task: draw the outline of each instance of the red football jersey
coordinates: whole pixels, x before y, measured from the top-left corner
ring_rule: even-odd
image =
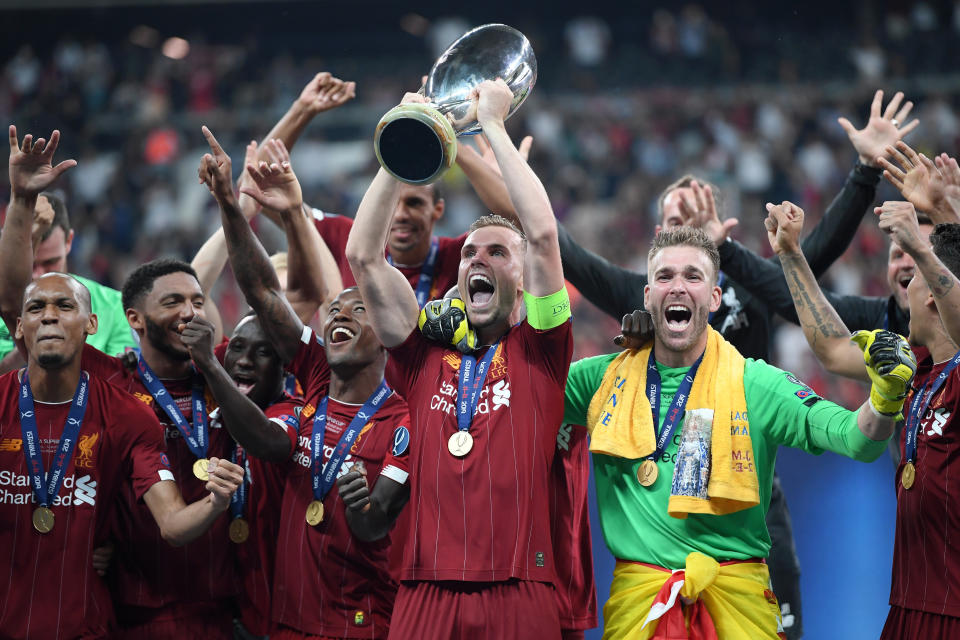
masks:
[[[899,480],[907,458],[903,456],[896,476],[897,512],[890,604],[905,608],[958,617],[960,613],[960,560],[956,552],[956,536],[960,530],[960,421],[956,418],[960,405],[960,367],[953,370],[939,390],[932,398],[918,429],[915,483],[909,490],[903,488]],[[930,358],[920,364],[914,383],[915,389],[934,379],[947,363],[933,364]],[[910,407],[914,393],[910,394],[904,409]],[[901,451],[903,455],[905,439],[901,438]]]
[[[414,426],[410,460],[412,528],[408,534],[402,580],[504,581],[512,578],[552,582],[555,576],[550,529],[550,472],[563,412],[564,389],[573,347],[570,321],[548,331],[536,331],[525,321],[510,330],[497,347],[482,388],[470,431],[475,443],[467,456],[458,459],[448,452],[448,440],[457,430],[456,406],[460,353],[428,341],[415,329],[403,344],[389,350],[398,375],[397,389],[407,400]]]
[[[36,504],[28,476],[18,406],[19,379],[16,371],[0,377],[0,549],[0,636],[50,639],[106,636],[113,619],[112,606],[106,584],[92,567],[92,550],[107,539],[109,519],[121,490],[126,489],[138,499],[159,480],[174,480],[165,462],[155,417],[142,404],[94,375],[90,375],[89,402],[71,460],[64,471],[64,480],[52,507],[56,522],[51,532],[42,535],[32,528],[32,514]],[[44,470],[48,474],[72,403],[49,404],[34,402]]]
[[[271,598],[284,483],[282,465],[273,464],[248,456],[246,460],[246,471],[250,483],[243,517],[249,525],[249,537],[245,542],[234,545],[242,587],[239,600],[241,620],[248,631],[256,636],[264,636],[272,633],[271,612]],[[299,430],[299,419],[303,406],[302,399],[286,397],[268,407],[264,413],[271,420],[284,428],[290,438],[292,452],[296,443]]]
[[[136,500],[137,495],[126,489],[121,496],[114,525],[116,550],[111,567],[115,601],[121,621],[138,622],[148,613],[127,607],[150,609],[150,619],[164,619],[154,611],[174,602],[201,603],[222,600],[236,596],[238,583],[228,531],[229,514],[218,517],[206,532],[185,546],[174,548],[161,538],[160,531],[146,506]],[[84,368],[124,390],[151,408],[160,424],[165,450],[184,501],[188,504],[208,496],[204,482],[194,476],[192,469],[196,459],[174,424],[152,397],[135,372],[126,368],[120,359],[105,355],[85,345],[82,363]],[[192,424],[191,397],[191,380],[163,380],[164,385],[188,421]],[[227,430],[211,422],[209,432],[208,457],[229,458],[234,443]],[[208,390],[205,394],[208,413],[217,406]]]
[[[551,468],[550,495],[551,532],[556,573],[555,588],[562,629],[581,630],[594,628],[598,625],[596,588],[594,576],[588,496],[590,464],[588,435],[585,428],[564,423],[558,432],[556,454]]]
[[[324,499],[324,519],[316,527],[309,526],[305,520],[307,505],[314,499],[310,466],[314,415],[329,386],[329,371],[324,348],[307,327],[300,350],[289,368],[304,383],[307,404],[301,414],[300,433],[294,453],[287,467],[277,552],[273,609],[273,621],[309,634],[345,638],[385,638],[397,586],[390,575],[388,558],[392,535],[369,544],[353,537],[346,521],[345,510],[335,484]],[[361,431],[337,476],[347,473],[358,460],[364,463],[371,487],[382,474],[402,484],[408,480],[407,451],[410,421],[406,403],[394,392]],[[345,404],[331,398],[328,402],[324,450],[325,461],[331,456],[343,432],[361,406]]]
[[[346,243],[354,220],[344,216],[322,212],[313,208],[314,223],[331,252],[339,267],[344,288],[356,286],[356,281],[349,266],[345,253]],[[457,284],[459,263],[463,246],[468,233],[455,237],[438,237],[438,247],[433,280],[427,300],[442,298],[446,291]],[[421,265],[411,267],[398,266],[415,292],[417,287],[421,270]]]

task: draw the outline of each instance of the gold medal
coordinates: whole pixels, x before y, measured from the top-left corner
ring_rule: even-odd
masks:
[[[202,458],[195,461],[193,465],[193,474],[199,479],[205,482],[209,480],[208,466],[209,462],[207,458]]]
[[[908,490],[913,486],[916,473],[914,463],[909,461],[905,464],[901,474],[901,483],[904,488]]]
[[[241,517],[237,517],[232,520],[229,526],[229,537],[231,541],[237,544],[243,544],[249,537],[249,524]]]
[[[458,431],[452,434],[448,441],[448,451],[455,457],[464,457],[472,450],[474,441],[472,435],[467,431]]]
[[[44,534],[49,533],[53,529],[55,522],[55,516],[50,508],[43,506],[39,506],[33,511],[32,518],[33,526],[37,532]]]
[[[650,459],[645,459],[640,465],[637,470],[637,478],[639,483],[645,487],[650,487],[656,482],[659,472],[656,462]]]
[[[322,501],[314,500],[308,504],[306,511],[306,522],[311,526],[316,526],[322,522],[324,515],[324,507]]]

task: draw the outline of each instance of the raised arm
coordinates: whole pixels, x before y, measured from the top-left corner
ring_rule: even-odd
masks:
[[[341,106],[356,96],[356,83],[344,81],[325,71],[316,74],[304,88],[299,96],[263,140],[263,146],[268,140],[275,139],[281,140],[288,150],[292,149],[302,133],[313,119],[321,113]],[[263,213],[278,226],[282,226],[282,220],[277,212],[267,209]],[[262,161],[270,160],[266,155],[256,159]]]
[[[414,292],[403,274],[387,262],[384,251],[392,217],[398,201],[400,183],[381,168],[362,199],[345,248],[346,256],[370,315],[371,323],[381,343],[388,348],[401,345],[417,326],[419,310]],[[416,94],[406,94],[404,101],[416,101],[423,98]]]
[[[917,268],[929,288],[937,307],[941,322],[954,343],[960,344],[960,285],[957,278],[936,256],[929,241],[922,237],[914,205],[908,202],[898,201],[887,201],[874,210],[879,216],[879,228],[890,235],[892,240],[914,259]]]
[[[190,351],[192,360],[203,375],[219,407],[223,423],[232,437],[253,456],[269,462],[284,462],[291,454],[290,439],[280,426],[266,417],[262,410],[239,389],[214,354],[214,328],[212,324],[199,316],[195,316],[181,331],[181,339]]]
[[[31,234],[34,221],[34,212],[38,195],[52,185],[63,173],[77,164],[75,160],[65,160],[53,166],[53,157],[59,143],[60,135],[58,130],[53,131],[48,141],[42,137],[34,141],[32,134],[26,134],[21,145],[14,125],[9,126],[10,155],[9,160],[9,176],[11,188],[11,195],[0,240],[0,311],[12,337],[15,333],[16,319],[20,314],[23,291],[32,279],[33,256]]]
[[[176,483],[168,480],[155,483],[143,496],[143,500],[153,516],[165,541],[174,546],[183,546],[199,536],[225,511],[229,508],[231,496],[241,484],[244,472],[241,467],[226,460],[211,457],[208,464],[209,479],[205,489],[210,492],[207,496],[188,505],[184,501]]]
[[[779,256],[800,324],[808,343],[818,359],[827,370],[837,374],[868,382],[869,378],[865,369],[862,352],[850,340],[850,332],[824,296],[800,249],[799,238],[803,223],[804,210],[786,201],[779,205],[767,204],[768,216],[765,222],[769,241],[775,253]]]
[[[505,82],[500,79],[496,81],[485,81],[477,87],[477,118],[493,151],[527,240],[527,248],[524,270],[524,290],[531,295],[539,297],[550,295],[563,289],[564,281],[557,234],[557,224],[546,192],[540,181],[514,146],[505,128],[504,121],[514,97]]]
[[[275,271],[264,248],[256,237],[240,210],[233,189],[231,174],[231,161],[208,128],[203,127],[203,132],[211,148],[211,153],[203,155],[199,170],[200,181],[208,187],[220,206],[222,223],[232,269],[245,298],[259,318],[262,328],[284,361],[291,361],[298,350],[303,326],[286,299]],[[264,202],[268,202],[278,210],[289,208],[302,209],[302,201],[299,185],[288,164],[274,168],[263,161],[257,170],[265,173],[264,186],[258,189]]]
[[[457,163],[486,207],[493,213],[506,217],[519,226],[519,221],[495,156],[483,134],[474,137],[480,153],[464,142],[462,138],[458,141]],[[533,140],[532,136],[525,136],[517,149],[526,163]]]

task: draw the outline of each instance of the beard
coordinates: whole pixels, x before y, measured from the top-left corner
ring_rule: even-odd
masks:
[[[46,369],[59,369],[66,365],[68,362],[67,358],[62,354],[58,353],[49,353],[45,354],[38,355],[37,361],[41,368]]]
[[[175,360],[186,361],[191,359],[189,351],[185,348],[181,350],[171,344],[166,330],[146,316],[144,316],[146,331],[146,337],[150,342],[153,347],[165,355]]]
[[[662,307],[651,314],[654,327],[654,333],[668,350],[676,352],[684,352],[697,342],[706,329],[709,321],[709,310],[705,307],[698,307],[692,310],[691,318],[683,342],[677,343],[675,338],[671,338],[672,342],[668,342],[667,337],[671,335],[662,310],[668,306],[665,302]]]

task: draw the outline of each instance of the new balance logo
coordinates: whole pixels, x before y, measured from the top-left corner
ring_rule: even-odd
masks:
[[[500,380],[494,385],[492,390],[493,394],[493,409],[497,410],[504,406],[509,407],[511,394],[509,384],[506,380]]]
[[[76,489],[74,493],[74,504],[86,503],[91,506],[95,505],[96,490],[97,482],[88,475],[84,475],[76,480]]]

